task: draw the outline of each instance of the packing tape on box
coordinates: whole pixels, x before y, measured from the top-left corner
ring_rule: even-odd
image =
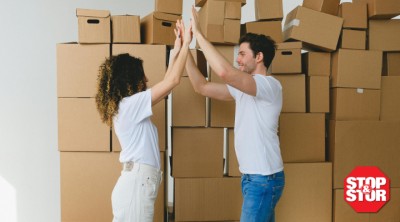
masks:
[[[361,88],[357,88],[357,93],[362,94],[364,90]]]
[[[285,25],[283,30],[285,33],[285,31],[293,26],[299,26],[300,22],[300,20],[298,19],[293,19],[293,20],[289,22],[289,23]]]

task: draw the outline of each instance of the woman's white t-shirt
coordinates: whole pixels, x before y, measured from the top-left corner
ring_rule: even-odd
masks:
[[[160,157],[158,143],[158,136],[157,129],[151,121],[152,110],[151,89],[141,92],[140,92],[128,97],[123,98],[120,102],[118,112],[113,119],[113,123],[115,131],[121,145],[120,161],[122,163],[131,161],[137,163],[141,163],[153,166],[158,169],[160,169]]]
[[[279,81],[273,77],[256,74],[253,77],[256,83],[257,90],[255,96],[248,95],[231,86],[227,85],[230,93],[234,98],[236,103],[235,122],[235,149],[239,165],[240,172],[246,174],[254,174],[269,175],[283,170],[283,163],[280,150],[279,138],[277,134],[278,130],[279,118],[282,107],[282,87]]]

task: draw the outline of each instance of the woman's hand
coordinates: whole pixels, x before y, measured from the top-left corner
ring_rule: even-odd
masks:
[[[174,31],[176,38],[174,44],[174,50],[176,54],[178,54],[182,46],[182,38],[180,24],[179,20],[177,20],[176,25],[176,29],[175,27]]]

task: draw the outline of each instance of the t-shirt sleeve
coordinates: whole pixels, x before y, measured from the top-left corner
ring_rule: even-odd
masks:
[[[148,90],[141,92],[137,93],[129,98],[129,114],[128,114],[133,120],[133,121],[137,123],[149,117],[153,114],[152,111],[151,90],[152,89],[148,89]]]
[[[281,91],[281,87],[278,81],[273,80],[275,79],[270,79],[273,77],[267,77],[259,75],[254,75],[254,77],[256,84],[257,90],[256,94],[256,98],[258,98],[266,101],[272,103],[275,99],[276,98],[278,93]]]
[[[239,91],[237,89],[227,84],[226,85],[227,87],[229,92],[234,99],[236,100],[237,91]]]

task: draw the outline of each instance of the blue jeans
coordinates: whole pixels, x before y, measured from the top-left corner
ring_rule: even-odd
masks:
[[[282,171],[271,175],[243,174],[241,179],[242,185],[242,189],[243,201],[241,217],[240,222],[275,222],[275,215],[274,211],[275,207],[281,196],[284,188],[285,183],[285,179],[284,172]]]

